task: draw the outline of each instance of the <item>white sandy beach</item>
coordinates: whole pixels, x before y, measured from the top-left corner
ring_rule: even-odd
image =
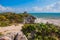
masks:
[[[37,18],[35,21],[35,23],[47,23],[45,22],[51,23],[57,25],[59,25],[60,27],[60,19],[49,19],[41,18]]]

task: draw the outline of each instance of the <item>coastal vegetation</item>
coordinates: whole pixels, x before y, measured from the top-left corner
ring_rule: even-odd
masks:
[[[0,37],[3,36],[3,35],[0,31]]]
[[[31,22],[32,20],[35,21],[33,20],[36,18],[26,12],[22,13],[14,13],[10,12],[6,12],[4,13],[0,13],[0,27],[8,26],[14,24],[21,23],[25,23],[25,19],[28,23],[27,19],[28,20],[27,18],[29,17],[34,18],[34,19],[30,20]],[[29,23],[30,23],[30,22],[29,22]]]
[[[22,28],[23,33],[25,34],[28,39],[29,40],[60,40],[60,30],[59,26],[57,26],[52,24],[46,23],[47,24],[41,23],[40,24],[38,23],[36,24],[24,24],[24,26]]]
[[[10,12],[6,12],[4,13],[0,13],[0,27],[10,26],[11,25],[16,25],[22,23],[23,24],[22,28],[23,29],[19,31],[22,31],[24,33],[28,40],[60,40],[60,26],[55,25],[53,24],[49,24],[48,21],[45,25],[45,23],[34,23],[34,22],[36,18],[35,17],[31,15],[26,12],[22,13],[14,13]],[[0,31],[0,36],[2,36],[3,35]],[[17,36],[18,40],[20,36],[18,34],[19,37],[18,38]],[[13,27],[14,26],[12,26],[12,27]],[[20,26],[19,25],[19,27],[20,27]],[[16,29],[17,29],[17,28],[16,27]],[[17,38],[15,38],[15,39],[16,39]]]

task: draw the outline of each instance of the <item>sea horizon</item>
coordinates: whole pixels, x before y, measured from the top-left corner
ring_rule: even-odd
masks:
[[[54,19],[60,19],[60,13],[28,13],[31,15],[37,18],[43,18]]]

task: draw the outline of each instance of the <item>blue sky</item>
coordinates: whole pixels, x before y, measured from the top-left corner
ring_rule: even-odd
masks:
[[[59,10],[60,6],[59,8],[60,4],[60,2],[59,4],[60,0],[0,0],[0,12],[21,12],[25,11],[33,13],[31,12],[60,12],[60,8]],[[57,10],[57,8],[58,8],[58,9]]]

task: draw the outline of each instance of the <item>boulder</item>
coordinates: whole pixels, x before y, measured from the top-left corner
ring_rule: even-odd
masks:
[[[14,40],[27,40],[26,36],[21,32],[18,32],[20,33],[16,33],[18,34],[16,35]]]
[[[24,23],[34,23],[36,18],[33,16],[29,16],[25,18],[24,19]]]
[[[0,37],[0,40],[27,40],[26,36],[25,36],[21,31],[17,33],[15,32],[6,34],[6,35]]]
[[[14,40],[15,37],[17,33],[15,32],[11,33],[4,35],[12,39],[13,40]]]
[[[0,40],[12,40],[12,39],[6,36],[4,36],[0,38]]]

